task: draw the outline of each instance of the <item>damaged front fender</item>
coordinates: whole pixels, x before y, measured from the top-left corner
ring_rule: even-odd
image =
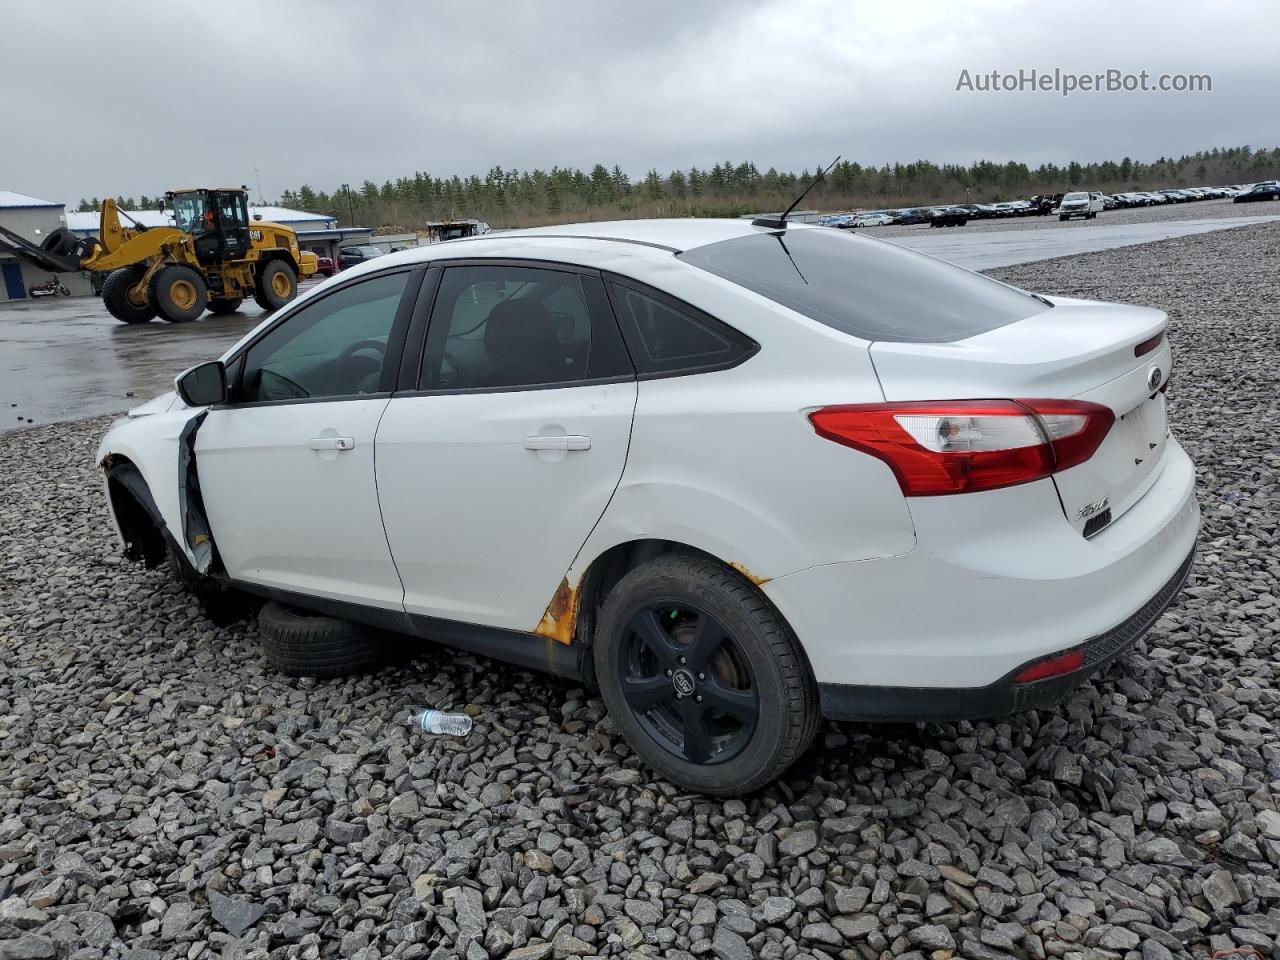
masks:
[[[188,557],[197,573],[206,575],[213,571],[217,562],[216,551],[207,519],[201,494],[194,447],[197,431],[207,416],[207,410],[194,417],[187,423],[179,437],[178,491],[183,540]]]
[[[148,525],[155,528],[174,550],[182,554],[192,569],[201,573],[217,572],[219,563],[200,495],[198,472],[195,468],[194,441],[206,413],[179,406],[173,409],[115,421],[101,440],[96,460],[104,475],[111,512],[128,553],[130,548],[117,501],[109,494],[113,487],[137,504]]]

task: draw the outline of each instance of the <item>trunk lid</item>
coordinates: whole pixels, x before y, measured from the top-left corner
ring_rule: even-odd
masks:
[[[1091,536],[1119,517],[1155,482],[1166,450],[1168,436],[1164,394],[1159,391],[1171,373],[1171,354],[1167,338],[1139,357],[1134,348],[1165,330],[1167,315],[1154,309],[1063,298],[1048,298],[1055,308],[965,340],[948,343],[875,342],[869,351],[887,401],[1045,398],[1089,401],[1110,407],[1116,421],[1096,453],[1087,461],[1053,476],[1067,520],[1083,535]]]

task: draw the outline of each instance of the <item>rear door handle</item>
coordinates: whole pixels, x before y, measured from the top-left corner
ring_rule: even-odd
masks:
[[[574,435],[565,436],[531,436],[524,438],[524,448],[530,450],[547,450],[583,451],[591,449],[591,440],[588,436]]]
[[[354,439],[349,437],[320,437],[309,440],[309,448],[316,451],[347,451],[355,448]]]

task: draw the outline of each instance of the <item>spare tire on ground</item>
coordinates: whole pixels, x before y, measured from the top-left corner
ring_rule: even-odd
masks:
[[[345,620],[313,613],[272,601],[263,605],[259,615],[259,626],[263,651],[272,667],[290,676],[325,678],[335,678],[376,669],[388,659],[388,647],[385,635],[371,628]]]

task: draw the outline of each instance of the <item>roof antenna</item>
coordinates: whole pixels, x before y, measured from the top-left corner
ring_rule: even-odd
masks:
[[[787,217],[796,207],[812,188],[825,177],[826,173],[830,171],[842,157],[838,156],[825,169],[821,170],[818,174],[795,199],[785,211],[777,218],[765,216],[754,218],[751,226],[755,226],[786,230]]]

